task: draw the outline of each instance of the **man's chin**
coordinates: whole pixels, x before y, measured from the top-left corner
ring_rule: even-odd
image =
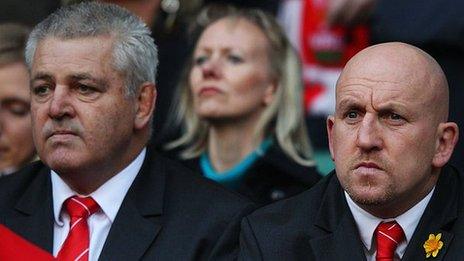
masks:
[[[83,163],[79,158],[78,156],[68,152],[62,151],[56,151],[53,153],[51,153],[46,156],[43,160],[49,167],[58,173],[70,172],[74,172],[80,168],[82,168]]]
[[[391,191],[384,187],[372,186],[359,186],[355,188],[347,188],[347,192],[350,196],[354,202],[355,202],[359,205],[372,206],[380,206],[388,203],[391,199],[392,195]]]

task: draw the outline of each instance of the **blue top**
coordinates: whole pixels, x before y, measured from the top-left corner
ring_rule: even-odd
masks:
[[[206,152],[203,153],[200,157],[200,166],[202,170],[204,176],[209,179],[213,180],[231,189],[237,188],[240,183],[246,172],[257,160],[259,158],[263,156],[268,148],[272,145],[272,139],[268,138],[263,141],[260,146],[248,155],[240,162],[230,169],[223,172],[216,172],[214,169]]]

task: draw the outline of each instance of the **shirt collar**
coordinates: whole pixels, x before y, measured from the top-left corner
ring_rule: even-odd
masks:
[[[97,202],[106,216],[110,219],[111,223],[113,222],[125,196],[131,185],[141,168],[146,154],[146,147],[141,152],[127,167],[107,181],[96,190],[89,195]],[[69,187],[61,178],[57,173],[51,170],[51,176],[53,199],[54,217],[57,224],[61,226],[63,225],[61,218],[61,212],[62,206],[65,200],[70,197],[78,194]]]
[[[2,171],[0,171],[0,177],[3,176],[5,176],[10,175],[16,171],[17,171],[17,168],[13,167],[10,167],[6,168]]]
[[[425,197],[414,206],[404,213],[394,218],[386,219],[382,219],[372,215],[357,205],[345,191],[344,193],[349,207],[356,223],[362,241],[367,250],[371,251],[373,235],[375,230],[380,222],[387,222],[395,220],[400,225],[404,232],[406,240],[406,244],[410,241],[417,225],[427,205],[430,200],[435,188],[435,186]]]

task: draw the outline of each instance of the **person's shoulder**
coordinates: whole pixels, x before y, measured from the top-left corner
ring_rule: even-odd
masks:
[[[322,177],[321,173],[318,171],[316,166],[305,166],[300,164],[286,155],[283,151],[278,145],[275,145],[270,147],[268,151],[263,155],[262,161],[262,166],[266,167],[276,173],[279,173],[288,177],[288,179],[292,179],[299,183],[307,187],[312,186],[318,182]]]
[[[166,177],[166,192],[172,195],[171,198],[176,198],[177,200],[189,202],[195,202],[196,206],[215,207],[219,210],[224,209],[236,210],[252,204],[251,201],[235,192],[226,189],[222,186],[215,182],[205,178],[182,164],[172,159],[170,159],[159,154],[153,155],[157,158],[157,162],[163,164]]]
[[[314,221],[320,208],[321,201],[325,197],[326,193],[330,193],[329,184],[337,180],[334,173],[331,173],[324,178],[317,184],[311,188],[295,196],[267,205],[256,210],[246,217],[251,226],[260,227],[257,229],[265,231],[281,229],[283,231],[292,227],[297,227],[303,224],[308,224]]]
[[[21,196],[26,190],[29,186],[37,177],[38,173],[44,169],[45,167],[43,163],[39,161],[37,161],[27,165],[21,169],[16,172],[4,177],[0,178],[0,208],[13,202]]]

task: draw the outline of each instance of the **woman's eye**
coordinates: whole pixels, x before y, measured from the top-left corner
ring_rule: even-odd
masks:
[[[229,61],[234,64],[239,64],[243,62],[243,60],[240,56],[236,55],[229,55],[228,58]]]
[[[200,65],[204,64],[204,63],[207,59],[207,57],[205,56],[198,56],[200,57],[196,57],[194,60],[194,64],[196,65]]]

